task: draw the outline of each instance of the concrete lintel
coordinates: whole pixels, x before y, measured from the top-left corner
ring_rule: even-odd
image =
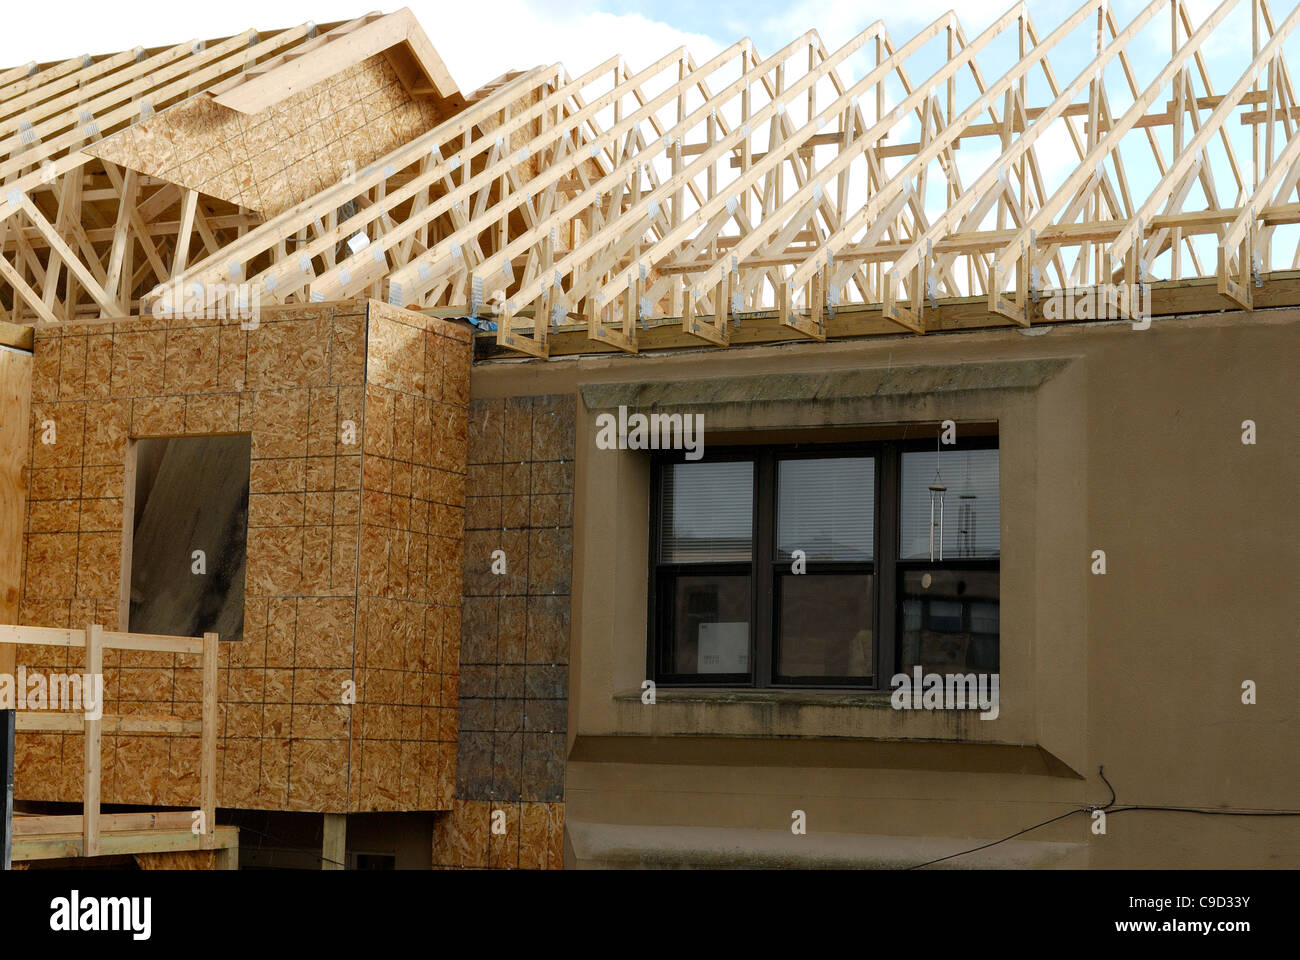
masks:
[[[579,387],[588,410],[612,410],[620,406],[640,410],[663,408],[750,406],[768,404],[848,401],[875,398],[893,398],[987,391],[1033,391],[1071,363],[1067,358],[1037,359],[958,364],[898,366],[818,372],[663,381],[591,383]]]

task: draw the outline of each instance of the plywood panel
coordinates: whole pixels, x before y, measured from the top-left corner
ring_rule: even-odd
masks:
[[[21,616],[28,624],[63,627],[118,622],[122,516],[138,484],[126,482],[127,443],[142,437],[251,433],[244,639],[220,643],[218,803],[223,806],[332,812],[450,809],[455,784],[463,524],[470,354],[468,333],[455,324],[370,301],[267,309],[257,330],[241,331],[237,320],[171,323],[159,330],[150,318],[39,332],[33,362],[41,392],[26,419],[33,431],[47,418],[57,422],[59,444],[31,451],[30,546]],[[103,741],[104,801],[185,806],[198,800],[196,744],[174,736],[113,733]],[[105,709],[110,712],[200,717],[197,657],[145,652],[106,656]],[[25,732],[18,737],[16,786],[23,800],[67,800],[79,795],[81,772],[73,737]],[[107,395],[95,395],[70,370],[83,369],[101,351],[112,356]],[[67,649],[23,647],[18,659],[30,668],[59,669],[70,663]],[[147,456],[135,464],[139,481],[155,470]]]
[[[461,551],[463,534],[468,396],[457,386],[468,379],[470,355],[467,335],[458,325],[369,300],[362,460],[356,649],[357,707],[352,728],[352,810],[450,809],[455,777]]]
[[[204,95],[192,98],[86,148],[91,155],[253,210],[268,218],[308,199],[435,126],[439,109],[431,99],[413,99],[403,87],[396,71],[384,55],[375,55],[257,113],[243,114]]]
[[[23,473],[26,462],[32,362],[31,354],[0,347],[0,623],[17,624],[21,585],[23,546],[23,521],[26,497],[26,487]],[[15,648],[5,644],[5,649],[0,649],[0,673],[13,673]]]
[[[432,861],[435,869],[510,869],[563,870],[563,842],[566,804],[456,799],[448,812],[437,817],[434,828]]]

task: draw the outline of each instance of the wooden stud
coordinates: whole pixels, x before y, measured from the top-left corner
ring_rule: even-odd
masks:
[[[323,833],[321,863],[321,870],[346,870],[346,838],[347,818],[345,814],[323,813]]]
[[[201,809],[204,827],[202,843],[203,849],[211,849],[215,839],[217,795],[217,742],[218,710],[217,684],[218,662],[218,634],[209,632],[204,634],[202,642],[202,707],[200,781]]]
[[[84,721],[84,731],[82,856],[93,857],[99,854],[100,839],[101,751],[101,718],[86,714]],[[103,630],[98,624],[90,624],[85,629],[85,673],[92,678],[103,677]]]

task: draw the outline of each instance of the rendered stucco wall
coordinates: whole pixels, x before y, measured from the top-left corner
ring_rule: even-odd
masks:
[[[978,846],[1069,810],[1110,801],[1101,766],[1123,805],[1292,810],[1300,790],[1294,654],[1300,526],[1293,504],[1300,465],[1294,418],[1300,313],[1284,309],[1165,319],[1140,332],[1123,323],[746,348],[528,364],[480,363],[473,372],[474,400],[565,394],[578,396],[569,752],[565,769],[566,839],[577,865],[774,863],[904,866]],[[1002,711],[999,719],[893,711],[879,694],[660,692],[654,707],[637,696],[645,668],[649,465],[644,454],[596,449],[594,414],[622,394],[655,410],[692,409],[706,416],[706,441],[790,442],[827,428],[864,432],[900,424],[997,421],[1002,455]],[[1082,813],[949,865],[1148,867],[1295,867],[1300,843],[1298,819],[1131,811],[1112,814],[1101,836]],[[806,811],[808,837],[790,835],[791,812]],[[1107,574],[1089,572],[1095,549],[1106,550]],[[1257,443],[1242,444],[1244,420],[1256,424]],[[1241,702],[1246,680],[1257,685],[1257,703]]]

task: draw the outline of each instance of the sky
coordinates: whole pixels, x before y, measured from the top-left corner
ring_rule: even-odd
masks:
[[[818,30],[827,47],[836,48],[881,15],[898,38],[955,6],[971,36],[1010,6],[1009,0],[913,0],[888,7],[854,0],[716,0],[708,3],[690,0],[476,0],[472,3],[414,0],[409,4],[460,85],[469,91],[509,69],[561,61],[575,74],[615,53],[622,53],[634,67],[648,62],[685,43],[699,59],[748,35],[762,53],[775,49],[812,27]],[[229,36],[248,28],[267,29],[292,26],[310,20],[322,23],[352,18],[368,9],[356,0],[277,0],[273,3],[232,0],[209,4],[180,3],[175,0],[133,0],[114,6],[84,0],[44,0],[40,3],[6,4],[4,30],[0,34],[0,65],[6,67],[33,60],[43,62],[90,54]],[[1054,24],[1079,5],[1072,0],[1029,0],[1031,15],[1042,24]],[[1140,8],[1138,0],[1116,0],[1112,7],[1122,15]],[[1193,9],[1209,7],[1207,0],[1192,0]]]

